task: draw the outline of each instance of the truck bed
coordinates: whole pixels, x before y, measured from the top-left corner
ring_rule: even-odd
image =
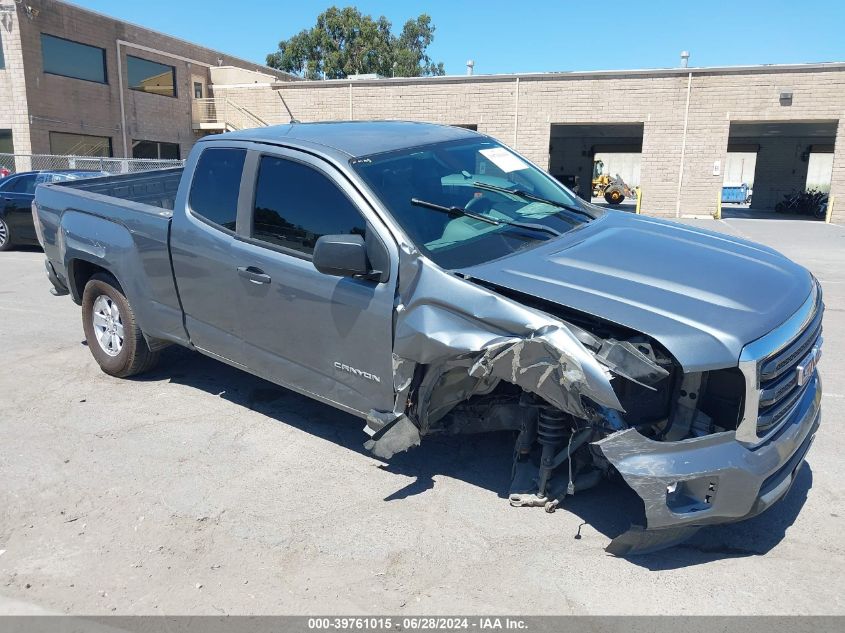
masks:
[[[183,167],[153,171],[64,182],[62,186],[145,205],[154,206],[162,209],[173,210],[176,196],[183,172]]]
[[[59,280],[66,285],[77,303],[81,300],[81,288],[75,284],[75,271],[93,265],[109,271],[114,275],[135,308],[137,320],[146,334],[153,338],[165,341],[184,342],[187,338],[182,322],[182,315],[171,266],[169,246],[170,225],[183,169],[176,168],[57,183],[37,187],[35,201],[46,254]]]

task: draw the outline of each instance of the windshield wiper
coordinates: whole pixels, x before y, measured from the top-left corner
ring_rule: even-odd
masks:
[[[554,207],[559,208],[594,219],[596,217],[583,209],[573,205],[548,199],[517,188],[512,189],[489,184],[478,181],[472,181],[475,188],[493,191],[495,192],[515,195],[527,200],[543,203]]]
[[[473,212],[457,206],[446,206],[415,198],[411,198],[410,203],[413,205],[441,212],[453,216],[462,216],[474,219],[493,225],[504,225],[531,230],[544,232],[558,238],[562,233],[548,226],[534,223],[525,223],[517,221],[492,218],[484,215]]]

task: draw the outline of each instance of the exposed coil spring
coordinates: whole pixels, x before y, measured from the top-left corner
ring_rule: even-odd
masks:
[[[537,442],[542,445],[557,446],[563,443],[571,433],[568,415],[556,409],[544,408],[539,410],[537,430]]]

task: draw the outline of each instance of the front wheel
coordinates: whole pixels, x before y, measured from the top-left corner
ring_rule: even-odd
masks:
[[[7,224],[4,219],[5,218],[0,218],[0,251],[5,251],[10,249],[12,245],[11,238],[11,233]]]
[[[141,373],[152,368],[158,360],[158,353],[150,350],[141,330],[136,323],[134,312],[115,278],[108,274],[99,273],[91,277],[83,291],[82,306],[83,327],[89,349],[102,370],[107,374],[118,377],[127,377]]]

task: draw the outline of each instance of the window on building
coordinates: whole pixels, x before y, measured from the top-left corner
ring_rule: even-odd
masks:
[[[192,212],[211,223],[231,231],[235,231],[240,183],[246,154],[245,150],[237,149],[213,148],[204,150],[199,159],[196,166],[189,196],[189,204]]]
[[[203,99],[203,84],[200,82],[193,82],[194,94],[194,98],[199,99]]]
[[[11,129],[0,129],[0,153],[6,153],[10,154],[14,153],[14,149],[12,131]]]
[[[46,73],[101,83],[107,83],[106,60],[106,53],[104,49],[41,33],[41,39],[43,70]]]
[[[262,157],[260,164],[255,196],[252,236],[256,239],[311,255],[318,237],[331,234],[356,234],[365,235],[366,222],[353,204],[329,178],[312,167],[294,161],[272,157]]]
[[[180,159],[180,144],[174,143],[140,140],[133,140],[132,152],[133,158],[154,159]]]
[[[132,56],[127,55],[127,73],[128,85],[130,89],[166,96],[176,97],[175,68],[171,66]]]
[[[107,137],[57,132],[49,132],[50,150],[51,154],[65,155],[88,156],[109,157],[113,156],[111,138]]]

